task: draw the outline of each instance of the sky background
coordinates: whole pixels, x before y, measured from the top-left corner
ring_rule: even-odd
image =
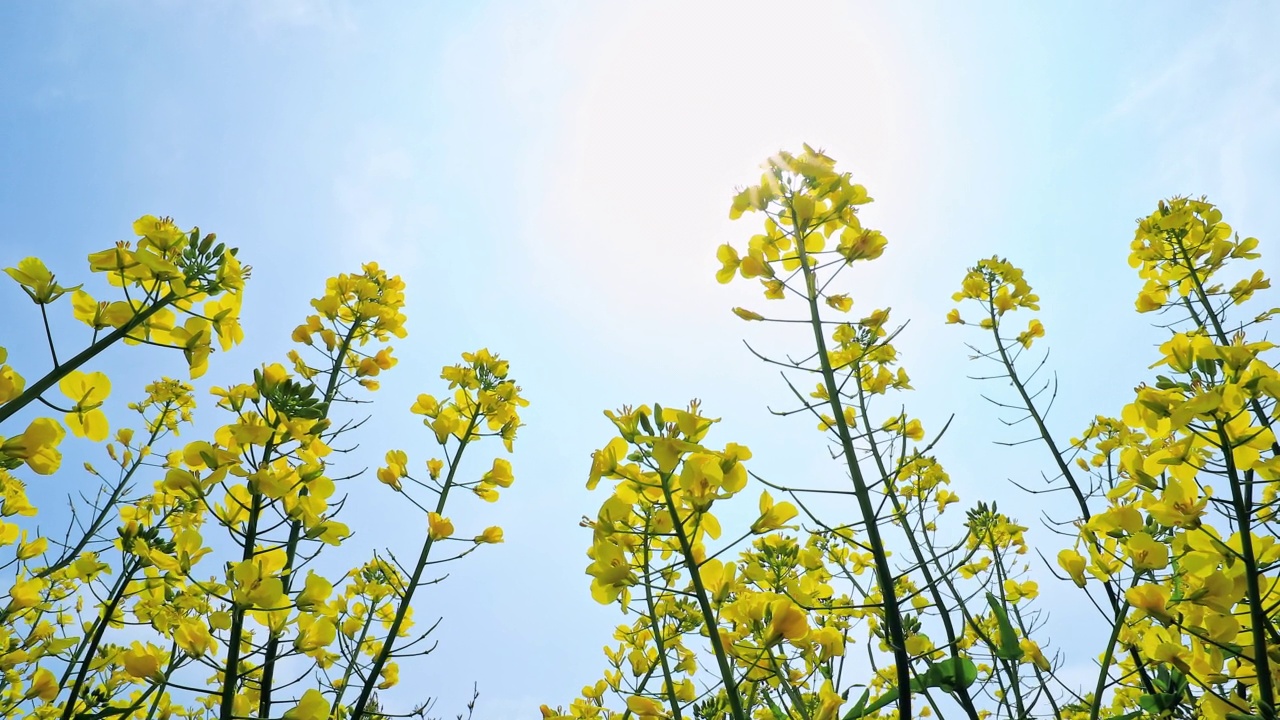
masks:
[[[530,717],[540,703],[566,703],[603,669],[602,647],[620,616],[590,600],[584,568],[590,535],[577,522],[605,499],[584,490],[589,454],[612,436],[603,408],[701,398],[708,413],[725,418],[709,439],[752,446],[754,470],[778,482],[841,482],[809,419],[776,420],[765,408],[785,406],[786,386],[740,342],[781,353],[804,346],[728,312],[735,304],[766,310],[751,284],[717,285],[715,247],[758,233],[756,221],[726,219],[733,188],[756,181],[765,156],[806,142],[824,148],[877,198],[861,215],[891,241],[886,256],[848,276],[856,312],[892,305],[895,320],[912,322],[897,343],[917,391],[902,398],[930,431],[957,416],[938,452],[964,502],[995,498],[1035,529],[1032,538],[1056,553],[1060,542],[1034,522],[1045,500],[1026,497],[1008,482],[1035,483],[1049,463],[1037,447],[1009,450],[990,443],[1022,437],[1000,425],[980,395],[963,343],[974,336],[942,322],[965,269],[980,257],[1002,254],[1021,266],[1041,297],[1051,364],[1064,388],[1050,425],[1065,440],[1097,413],[1116,414],[1146,373],[1162,333],[1132,311],[1139,280],[1125,263],[1135,221],[1170,194],[1207,194],[1239,232],[1263,240],[1263,267],[1276,272],[1280,183],[1280,5],[1266,3],[958,4],[579,2],[366,3],[266,0],[259,2],[4,3],[0,15],[0,266],[37,254],[69,285],[86,276],[85,255],[128,237],[131,220],[149,212],[215,232],[255,268],[243,311],[248,341],[214,361],[203,387],[244,380],[260,362],[280,360],[325,278],[374,259],[407,281],[410,337],[394,345],[401,362],[384,380],[356,464],[374,466],[396,446],[421,463],[430,454],[429,435],[406,411],[416,393],[439,391],[438,368],[483,345],[506,357],[531,402],[514,456],[517,483],[496,506],[461,499],[450,511],[462,534],[500,523],[508,542],[472,555],[418,603],[419,622],[443,614],[438,653],[404,670],[400,703],[439,694],[439,714],[453,716],[479,682],[478,718]],[[424,520],[370,476],[350,485],[351,564],[375,547],[417,548]],[[111,403],[120,411],[148,379],[182,370],[177,355],[117,347],[99,365],[116,380]],[[16,284],[3,283],[1,343],[24,374],[42,373],[46,358],[25,340],[39,325]],[[1047,635],[1066,650],[1090,618],[1072,587],[1041,603],[1053,613]],[[84,478],[66,472],[35,491],[48,508]],[[1068,674],[1089,672],[1089,651],[1067,656]],[[67,348],[84,341],[66,325]]]

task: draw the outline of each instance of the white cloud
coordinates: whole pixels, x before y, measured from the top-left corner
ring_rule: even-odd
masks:
[[[355,28],[354,16],[348,3],[344,0],[253,0],[243,4],[251,25],[258,33],[269,33],[282,28],[300,28],[350,31]]]

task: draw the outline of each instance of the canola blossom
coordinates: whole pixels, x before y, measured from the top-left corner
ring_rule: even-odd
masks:
[[[1130,249],[1138,312],[1155,316],[1166,334],[1129,401],[1065,440],[1050,430],[1042,368],[1051,334],[1037,314],[1042,301],[1021,269],[1003,257],[981,259],[959,276],[954,307],[937,323],[958,326],[1004,392],[993,400],[1040,450],[1058,503],[1056,545],[1031,547],[1027,528],[990,497],[968,502],[951,488],[946,427],[929,427],[907,407],[913,383],[895,341],[906,329],[888,308],[859,307],[856,277],[893,248],[865,216],[873,198],[826,154],[807,145],[767,159],[758,183],[734,192],[728,216],[756,224],[745,242],[716,248],[716,282],[757,286],[764,300],[730,312],[749,323],[789,322],[807,329],[802,347],[752,351],[782,373],[794,404],[776,414],[810,423],[827,441],[833,476],[807,481],[763,476],[746,437],[722,438],[715,413],[700,401],[636,404],[605,412],[610,434],[594,442],[585,482],[600,503],[582,522],[586,558],[550,558],[585,567],[580,591],[623,614],[603,653],[602,670],[575,697],[528,710],[548,720],[852,720],[907,717],[1275,720],[1280,664],[1280,550],[1275,525],[1280,483],[1280,376],[1265,326],[1280,309],[1246,309],[1270,289],[1256,239],[1239,236],[1207,199],[1170,198],[1139,222]],[[516,481],[511,454],[528,404],[505,359],[486,348],[464,353],[399,411],[422,426],[417,444],[356,458],[361,403],[401,361],[391,344],[407,336],[404,282],[373,262],[331,278],[292,332],[293,349],[234,384],[198,386],[211,364],[241,343],[251,268],[214,236],[150,214],[133,223],[134,239],[88,255],[88,273],[72,286],[41,258],[13,259],[5,270],[45,323],[42,338],[4,338],[0,354],[0,544],[8,571],[0,588],[0,717],[344,720],[415,715],[378,697],[413,674],[437,624],[414,617],[428,584],[452,590],[439,566],[514,539],[496,525],[472,524],[456,503],[472,501],[481,513]],[[346,504],[403,503],[420,517],[411,545],[352,558]],[[1069,659],[1052,641],[1041,600],[1048,594],[1083,594],[1106,638],[1093,657]],[[28,483],[69,478],[60,446],[69,434],[97,447],[73,491],[70,529],[44,527]],[[116,343],[177,368],[137,389],[114,383],[95,361]],[[80,331],[81,347],[58,347],[51,326],[64,320]],[[1028,569],[1040,561],[1057,575],[1054,586]],[[106,410],[121,395],[132,401],[118,417]],[[1063,670],[1088,666],[1086,685]],[[215,421],[195,426],[197,405]]]

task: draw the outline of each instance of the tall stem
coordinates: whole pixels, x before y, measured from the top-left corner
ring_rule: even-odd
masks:
[[[854,486],[855,496],[866,527],[867,536],[874,558],[875,573],[883,604],[888,643],[894,655],[899,693],[897,704],[900,718],[912,718],[910,685],[911,675],[910,658],[905,647],[905,635],[893,575],[887,560],[886,549],[880,533],[876,514],[867,484],[857,461],[851,432],[845,419],[838,386],[827,349],[822,325],[815,274],[805,249],[805,238],[793,208],[789,208],[792,214],[796,248],[806,284],[806,295],[817,353],[830,408],[834,417],[847,468]]]
[[[76,705],[76,701],[82,690],[87,679],[92,662],[101,641],[120,602],[124,597],[126,589],[134,574],[141,566],[141,561],[134,559],[125,568],[112,591],[109,601],[103,609],[80,664],[80,667],[61,716],[61,720],[71,720]]]
[[[233,720],[233,710],[239,678],[240,650],[244,620],[247,608],[235,605],[232,612],[232,622],[230,627],[219,716],[220,720]],[[252,560],[257,537],[259,517],[262,510],[262,494],[255,488],[251,488],[252,495],[249,520],[246,530],[242,555],[242,563]],[[274,449],[274,437],[265,446],[260,467],[270,464],[270,457]]]
[[[1269,658],[1267,652],[1267,628],[1271,622],[1267,616],[1259,580],[1262,575],[1253,546],[1251,512],[1249,498],[1244,497],[1229,438],[1221,420],[1217,420],[1217,431],[1225,462],[1232,494],[1232,504],[1237,523],[1241,546],[1239,557],[1244,566],[1243,572],[1246,582],[1246,597],[1249,603],[1250,633],[1253,643],[1253,655],[1254,671],[1257,681],[1255,702],[1263,720],[1276,720],[1275,700]]]
[[[361,720],[364,715],[375,684],[387,661],[391,657],[395,641],[398,636],[414,594],[428,562],[430,551],[434,543],[434,539],[428,532],[412,575],[406,586],[404,595],[401,599],[381,652],[375,657],[350,716],[351,720]],[[454,478],[464,452],[481,417],[476,407],[452,461],[435,510],[437,514],[443,513],[448,495],[454,484]]]
[[[268,640],[265,650],[260,687],[259,712],[260,717],[270,717],[273,693],[274,673],[279,652],[280,636],[274,633]],[[344,337],[338,352],[333,360],[322,404],[325,419],[328,419],[329,410],[336,395],[339,379],[344,361],[356,333],[360,326],[359,322],[353,322]],[[292,589],[293,572],[303,528],[301,519],[295,519],[290,524],[289,537],[286,546],[286,560],[281,572],[284,596],[288,597]],[[299,491],[301,497],[307,493],[306,487]]]
[[[672,519],[674,528],[686,566],[690,574],[695,596],[707,627],[710,641],[725,688],[733,720],[748,720],[742,703],[736,680],[719,632],[717,617],[711,605],[694,556],[692,544],[677,510],[671,490],[671,473],[659,474],[665,502]]]

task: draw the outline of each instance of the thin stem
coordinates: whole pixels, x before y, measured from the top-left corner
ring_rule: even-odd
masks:
[[[263,717],[271,717],[271,712],[275,667],[279,652],[280,636],[273,633],[268,640],[265,650],[260,686],[259,715]],[[353,322],[342,342],[338,352],[334,358],[322,405],[324,413],[323,419],[327,420],[329,411],[337,390],[337,381],[342,369],[343,364],[357,330],[361,325],[357,322]],[[281,572],[284,596],[288,597],[292,588],[293,572],[303,524],[301,519],[296,519],[291,522],[289,537],[286,547],[286,560]],[[307,495],[307,488],[302,488],[299,492],[300,497]]]
[[[653,598],[653,586],[650,579],[651,575],[649,534],[650,528],[650,522],[647,518],[644,537],[646,541],[642,543],[643,550],[642,563],[645,581],[645,597],[651,629],[654,635],[654,641],[662,669],[664,682],[664,691],[673,716],[677,720],[681,720],[682,716],[679,701],[676,695],[673,674],[671,670],[663,636],[661,623],[658,618]]]
[[[1102,697],[1109,679],[1109,671],[1115,648],[1129,608],[1127,600],[1122,602],[1118,609],[1119,611],[1114,621],[1112,631],[1101,660],[1101,666],[1095,689],[1093,700],[1090,704],[1090,720],[1098,720],[1102,702]]]
[[[844,416],[837,384],[823,333],[813,270],[809,265],[805,243],[794,207],[791,207],[796,247],[806,283],[806,294],[817,352],[832,414],[836,422],[847,468],[854,486],[856,500],[865,523],[869,544],[874,557],[875,572],[883,603],[887,635],[886,640],[894,654],[899,692],[897,703],[900,718],[912,718],[910,685],[911,675],[910,659],[905,647],[905,635],[892,572],[889,566],[867,484],[856,459],[851,433]]]
[[[1275,720],[1276,716],[1270,662],[1267,652],[1267,637],[1266,630],[1270,623],[1263,605],[1259,579],[1262,574],[1258,567],[1253,547],[1252,528],[1249,499],[1244,497],[1229,438],[1221,420],[1217,420],[1217,429],[1232,493],[1232,504],[1235,512],[1241,546],[1240,559],[1243,563],[1250,619],[1250,632],[1253,642],[1254,673],[1257,680],[1257,696],[1255,702],[1263,720]]]
[[[401,599],[382,650],[374,660],[355,705],[350,716],[354,720],[360,720],[364,715],[377,678],[391,655],[394,644],[409,608],[415,590],[427,565],[434,538],[428,533],[423,545],[417,564]],[[472,417],[462,437],[458,448],[452,461],[438,500],[435,512],[439,514],[443,512],[448,495],[454,484],[454,478],[464,452],[481,417],[478,408],[473,408]]]
[[[240,649],[244,620],[247,608],[233,604],[232,620],[229,635],[219,716],[220,720],[233,720],[233,708],[239,680]],[[255,553],[254,547],[257,538],[259,517],[262,510],[262,495],[255,487],[251,489],[252,493],[250,513],[244,539],[242,562],[251,561]],[[274,449],[274,436],[265,446],[260,467],[270,463],[270,456]]]
[[[920,545],[914,533],[905,532],[907,539],[926,581],[927,586],[944,626],[952,659],[958,667],[960,657],[957,635],[950,615],[950,611],[944,603],[938,583],[929,568]],[[860,382],[857,383],[859,410],[863,420],[864,433],[868,440],[872,456],[882,477],[888,479],[888,474],[870,424],[868,413],[868,404],[864,388]],[[962,685],[956,688],[955,694],[966,714],[973,720],[978,720],[979,714],[966,687]],[[896,492],[891,491],[886,493],[890,498],[895,514],[902,518],[905,526],[906,516]],[[856,362],[850,371],[855,375],[860,374],[860,366]]]
[[[87,679],[93,658],[119,603],[123,599],[126,589],[134,574],[141,566],[141,561],[135,558],[125,569],[112,591],[109,601],[102,611],[80,664],[80,668],[63,710],[61,720],[71,720],[76,705],[76,701]]]
[[[736,720],[748,720],[725,648],[721,639],[716,615],[710,604],[693,551],[692,544],[684,527],[684,523],[678,512],[671,490],[671,473],[660,473],[662,491],[667,508],[672,517],[673,527],[694,588],[694,592],[701,612],[707,625],[708,635],[725,688],[732,716]]]
[[[40,303],[39,305],[47,342],[52,359],[53,364],[55,369],[60,365],[57,357],[54,340],[52,339],[51,329],[47,314],[47,307],[45,303]]]

